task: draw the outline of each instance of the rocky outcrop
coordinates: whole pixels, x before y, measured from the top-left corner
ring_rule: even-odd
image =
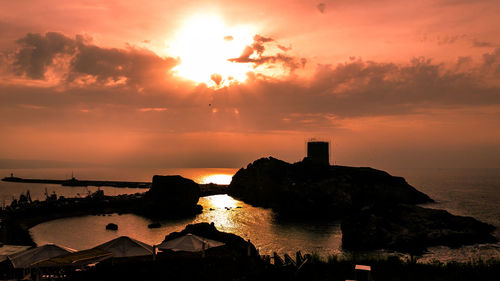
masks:
[[[197,205],[200,195],[200,189],[197,183],[189,179],[184,178],[180,176],[163,176],[155,175],[153,177],[152,188],[144,194],[142,205],[142,210],[146,215],[154,217],[167,217],[184,216],[201,212],[201,206]]]
[[[354,211],[376,203],[391,204],[413,204],[433,202],[428,196],[418,191],[407,183],[404,178],[391,176],[386,172],[370,168],[322,165],[313,163],[305,159],[303,161],[292,164],[271,157],[269,158],[262,158],[248,165],[246,169],[242,168],[235,174],[229,187],[230,194],[247,202],[259,206],[270,207],[280,214],[287,216],[305,216],[341,218]]]
[[[105,228],[107,230],[116,230],[114,231],[118,230],[118,225],[113,223],[108,223]]]
[[[260,257],[254,245],[250,242],[246,241],[241,237],[231,233],[222,232],[218,230],[213,223],[198,223],[196,224],[190,224],[185,227],[185,229],[179,232],[174,232],[167,235],[164,240],[165,241],[171,240],[180,237],[189,233],[205,238],[225,243],[225,247],[221,248],[212,248],[215,249],[224,251],[230,253],[229,256],[234,257],[247,257],[249,252],[252,257]]]
[[[495,241],[496,239],[490,234],[494,227],[469,217],[454,216],[443,210],[428,209],[415,206],[417,204],[432,202],[431,198],[412,187],[402,177],[394,177],[383,171],[362,167],[332,166],[312,163],[307,158],[300,162],[292,164],[271,157],[257,160],[235,174],[229,187],[231,195],[252,204],[271,208],[282,216],[293,217],[301,216],[312,218],[325,217],[342,219],[343,248],[354,250],[392,249],[412,253],[418,253],[430,246],[439,245],[457,246],[461,245]]]
[[[478,221],[473,218],[453,215],[443,210],[431,209],[408,205],[377,205],[357,212],[344,219],[341,225],[342,231],[342,247],[349,250],[359,250],[388,249],[411,253],[419,253],[429,246],[442,245],[453,247],[469,244],[495,242],[496,238],[490,234],[494,230],[494,226]]]

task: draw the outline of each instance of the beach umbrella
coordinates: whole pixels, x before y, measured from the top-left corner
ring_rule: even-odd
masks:
[[[38,262],[32,265],[35,267],[42,268],[52,268],[75,267],[80,267],[98,263],[99,262],[111,258],[113,254],[108,251],[96,248],[85,250],[62,255]]]
[[[147,244],[137,240],[131,238],[126,236],[122,236],[107,242],[95,247],[96,248],[111,252],[115,258],[122,257],[127,257],[142,256],[153,255],[153,247]]]
[[[187,252],[197,252],[220,246],[225,245],[224,243],[201,237],[189,233],[185,235],[171,240],[162,242],[158,247],[159,250],[186,251]]]
[[[1,243],[0,244],[0,263],[8,259],[8,257],[27,250],[27,249],[31,248],[31,246],[11,245],[5,245]]]
[[[75,250],[53,244],[47,244],[31,249],[9,256],[9,260],[10,260],[14,268],[27,268],[38,262],[49,259],[55,257],[70,253],[75,252]]]

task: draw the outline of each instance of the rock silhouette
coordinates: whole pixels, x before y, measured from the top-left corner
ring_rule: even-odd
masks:
[[[151,189],[146,192],[142,199],[143,211],[147,213],[148,216],[159,217],[169,217],[178,215],[194,214],[201,211],[201,206],[197,205],[200,195],[200,186],[192,180],[184,178],[178,175],[172,176],[166,176],[154,175]]]
[[[383,171],[370,168],[322,165],[311,162],[307,158],[300,162],[292,164],[270,157],[260,159],[239,170],[234,176],[229,187],[230,194],[247,202],[259,206],[270,207],[280,214],[286,216],[306,216],[340,218],[354,211],[376,203],[393,204],[415,204],[432,202],[431,198],[411,186],[402,177],[394,177]]]
[[[285,217],[328,218],[341,219],[343,248],[351,250],[391,249],[411,253],[420,253],[427,247],[437,245],[457,246],[461,245],[497,241],[490,233],[494,230],[493,226],[468,217],[455,216],[443,210],[427,209],[414,205],[433,202],[431,198],[408,184],[404,178],[391,176],[386,172],[366,167],[349,167],[315,163],[307,158],[300,162],[292,164],[271,157],[258,159],[235,174],[229,187],[231,195],[252,204],[271,208],[280,215]]]
[[[107,224],[105,228],[107,229],[105,230],[118,230],[118,225],[113,223],[108,223],[110,224]]]
[[[218,230],[213,223],[197,223],[195,224],[188,224],[185,229],[179,232],[174,232],[167,235],[164,240],[166,241],[174,239],[180,237],[189,233],[206,238],[225,243],[225,246],[217,249],[212,249],[217,251],[220,250],[230,253],[230,257],[246,257],[249,253],[253,257],[260,257],[254,245],[248,241],[246,241],[241,237],[237,235],[230,233],[223,232]]]
[[[454,247],[468,244],[496,242],[496,238],[490,234],[495,228],[491,225],[479,221],[471,217],[455,216],[444,210],[431,209],[408,205],[383,206],[377,205],[357,212],[343,220],[341,225],[342,231],[342,245],[345,249],[354,250],[369,250],[383,248],[418,254],[430,246],[443,245]]]

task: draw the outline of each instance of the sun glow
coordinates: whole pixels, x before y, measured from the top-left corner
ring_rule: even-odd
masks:
[[[171,54],[180,58],[181,62],[174,70],[179,76],[201,83],[218,88],[226,86],[236,82],[242,82],[246,80],[246,74],[253,69],[249,63],[239,63],[227,61],[228,59],[237,58],[241,55],[247,45],[252,45],[254,33],[249,26],[241,26],[229,27],[225,25],[221,18],[213,15],[200,15],[187,20],[184,25],[179,31],[168,51]]]
[[[204,176],[201,181],[201,183],[206,184],[211,183],[227,185],[230,184],[230,183],[232,179],[232,175],[226,174],[213,174],[205,176]]]

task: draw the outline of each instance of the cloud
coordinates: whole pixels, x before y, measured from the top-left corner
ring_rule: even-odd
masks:
[[[423,58],[416,58],[407,63],[364,61],[353,56],[345,62],[337,65],[318,65],[308,78],[292,75],[276,78],[250,74],[246,83],[232,85],[230,90],[212,90],[201,84],[195,88],[185,86],[181,80],[171,79],[154,87],[147,86],[164,79],[176,60],[169,58],[162,58],[147,50],[128,47],[123,49],[98,47],[83,37],[70,38],[59,35],[27,36],[16,55],[32,50],[39,63],[18,64],[27,78],[34,68],[38,74],[45,74],[57,56],[68,56],[66,73],[61,83],[67,83],[68,87],[60,89],[56,86],[44,88],[33,85],[1,85],[0,103],[2,107],[1,119],[26,126],[32,126],[38,122],[60,126],[68,120],[77,120],[84,125],[94,122],[104,127],[133,128],[140,130],[169,130],[173,132],[224,131],[266,131],[311,130],[340,127],[343,119],[350,118],[388,116],[399,116],[419,113],[432,108],[476,107],[500,104],[500,48],[484,54],[480,64],[474,64],[472,57],[459,57],[454,65],[446,65]],[[280,63],[291,69],[303,67],[307,60],[279,53],[268,55],[268,48],[276,47],[273,38],[256,36],[253,43],[237,60],[258,65]],[[19,105],[34,105],[44,109],[39,110]],[[212,78],[215,83],[221,79],[215,74]],[[144,112],[160,112],[163,114],[144,114]],[[35,52],[38,47],[45,52]],[[69,118],[60,118],[64,114]]]
[[[500,46],[499,48],[495,48],[491,53],[487,53],[483,54],[483,66],[482,68],[485,73],[483,74],[487,76],[490,74],[496,75],[500,74]]]
[[[475,39],[473,41],[473,46],[476,47],[493,47],[493,43],[488,41],[482,41]]]
[[[163,58],[148,49],[134,47],[128,45],[124,48],[106,48],[93,44],[92,38],[79,35],[72,38],[56,32],[49,32],[45,34],[30,33],[15,42],[20,46],[14,54],[12,65],[16,75],[35,80],[47,80],[62,81],[67,84],[82,87],[86,85],[103,85],[108,87],[127,86],[133,86],[138,89],[155,85],[167,80],[170,70],[180,62],[170,57]],[[285,53],[292,47],[284,47],[278,44],[274,44],[275,39],[255,34],[253,43],[245,48],[240,57],[229,60],[238,63],[251,63],[256,68],[262,65],[269,67],[279,64],[290,71],[304,67],[307,61],[305,58],[296,58]],[[212,79],[216,84],[221,84],[216,74]]]
[[[81,76],[90,75],[96,78],[99,82],[103,83],[107,81],[118,81],[123,78],[127,79],[127,84],[137,85],[160,78],[161,74],[165,76],[170,69],[176,65],[177,61],[171,58],[161,58],[149,50],[141,49],[130,47],[126,49],[108,48],[104,48],[79,42],[76,46],[78,51],[72,59],[70,65],[70,72],[68,76],[68,81],[72,81]]]
[[[55,57],[60,54],[72,54],[75,50],[75,41],[59,33],[53,32],[49,32],[44,35],[29,33],[23,38],[16,41],[21,47],[15,54],[15,58],[14,67],[17,73],[24,74],[28,77],[34,79],[44,79],[47,67],[53,63]]]
[[[285,52],[286,52],[292,49],[291,47],[286,47],[281,45],[277,45],[278,48]]]
[[[211,79],[218,87],[222,81],[222,76],[219,74],[216,73],[211,75]]]
[[[73,53],[46,52],[48,57],[68,56],[66,76],[59,82],[68,84],[64,87],[19,83],[0,83],[0,123],[4,145],[1,151],[5,158],[48,159],[66,159],[70,161],[91,162],[98,158],[100,163],[129,163],[162,167],[173,165],[193,167],[197,165],[238,166],[258,157],[283,153],[293,161],[301,159],[300,146],[306,136],[333,136],[344,145],[336,156],[339,160],[348,149],[357,152],[343,158],[365,165],[368,153],[379,153],[380,158],[387,159],[387,155],[407,164],[425,154],[434,156],[423,159],[421,163],[433,162],[448,147],[462,152],[464,144],[471,155],[488,155],[489,149],[499,151],[497,143],[500,100],[500,48],[484,53],[479,62],[468,56],[459,57],[453,65],[447,65],[424,58],[416,58],[406,63],[365,61],[353,56],[343,63],[318,65],[308,77],[292,75],[276,78],[249,74],[246,82],[217,90],[211,89],[203,85],[186,87],[181,80],[171,79],[155,88],[146,86],[163,76],[170,66],[170,60],[161,58],[146,50],[129,47],[122,49],[100,47],[87,40],[74,38],[68,46],[74,49]],[[252,47],[252,59],[266,59],[268,47],[276,42],[257,38],[256,42],[266,41],[260,58]],[[270,56],[282,63],[296,63],[300,61],[292,56],[288,62],[282,52]],[[122,77],[126,78],[124,86],[109,86],[109,82]],[[415,152],[411,146],[426,144],[430,147]],[[42,64],[47,76],[53,63]],[[74,84],[86,77],[90,80],[82,86]],[[142,92],[129,85],[144,87]],[[462,142],[462,134],[468,135]]]
[[[458,40],[463,39],[467,36],[464,34],[460,34],[462,35],[451,35],[441,36],[437,36],[437,44],[440,45],[454,44]]]
[[[45,107],[37,105],[25,104],[19,104],[19,107],[27,109],[33,109],[35,110],[44,109]]]
[[[500,50],[485,55],[483,64],[474,68],[451,67],[423,58],[416,58],[406,64],[388,63],[356,60],[336,65],[319,65],[314,75],[308,80],[293,78],[286,80],[253,80],[251,85],[232,90],[240,94],[241,104],[252,104],[254,123],[259,123],[262,128],[274,129],[283,128],[294,128],[307,129],[338,126],[342,119],[348,118],[405,115],[422,113],[432,108],[444,109],[465,107],[469,108],[496,105],[500,105],[500,85],[487,79],[500,70],[499,64]],[[240,109],[241,118],[245,118],[249,108]],[[463,65],[469,59],[463,59],[458,62]],[[254,99],[255,93],[259,93],[259,100]]]
[[[162,107],[157,107],[153,108],[150,107],[146,108],[139,108],[138,110],[141,112],[161,112],[166,111],[169,109]]]
[[[177,60],[170,58],[162,58],[149,50],[136,48],[129,46],[124,49],[99,47],[91,43],[92,39],[79,35],[72,39],[60,33],[49,32],[44,35],[29,33],[24,37],[16,41],[20,47],[14,55],[13,66],[17,75],[23,75],[31,79],[45,79],[49,67],[54,66],[58,58],[68,65],[64,77],[67,82],[96,83],[107,85],[114,85],[121,84],[136,85],[152,81],[166,75],[169,70],[177,64]]]
[[[326,9],[326,4],[324,3],[320,3],[317,5],[317,9],[321,12],[319,13],[324,13]]]
[[[290,56],[283,53],[279,53],[264,55],[266,48],[267,43],[275,42],[274,38],[259,36],[261,35],[254,35],[254,41],[251,45],[246,47],[240,56],[236,58],[229,59],[229,61],[239,63],[250,63],[254,64],[254,68],[264,64],[271,64],[280,63],[287,68],[293,71],[298,68],[303,68],[307,62],[307,58],[299,58]],[[280,49],[281,51],[286,52],[292,48],[290,47],[288,48],[278,44],[276,44],[276,48]]]

